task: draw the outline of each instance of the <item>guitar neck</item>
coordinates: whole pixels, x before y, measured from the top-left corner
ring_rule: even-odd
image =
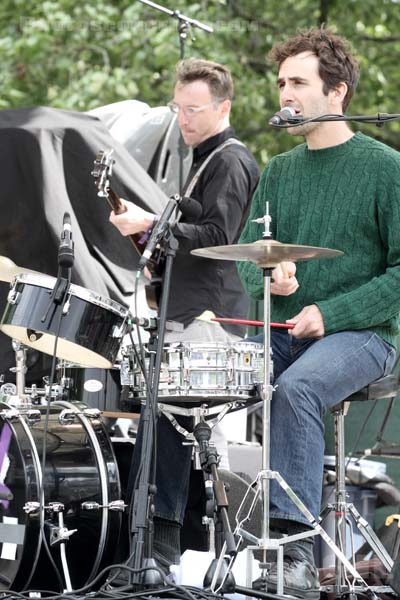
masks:
[[[117,214],[121,214],[127,211],[126,210],[119,197],[110,186],[108,190],[107,200],[112,210]],[[143,253],[144,249],[143,244],[139,244],[139,240],[140,240],[143,234],[138,233],[136,234],[131,234],[127,236],[140,257]]]

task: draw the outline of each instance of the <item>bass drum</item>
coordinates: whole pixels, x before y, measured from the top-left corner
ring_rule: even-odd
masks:
[[[46,508],[53,503],[62,503],[63,509],[64,527],[70,531],[75,530],[66,543],[66,559],[73,589],[78,589],[93,579],[100,570],[113,562],[113,555],[118,543],[121,524],[121,513],[106,508],[109,503],[120,499],[120,485],[118,469],[111,443],[100,418],[88,416],[73,403],[55,402],[50,405],[49,419],[45,439],[46,457],[44,474],[42,470],[43,445],[46,420],[46,406],[29,412],[23,409],[11,409],[5,402],[0,404],[0,590],[33,588],[60,591],[60,582],[43,546],[39,512],[35,503],[39,503],[41,484],[43,480],[44,501]],[[59,514],[45,509],[43,532],[64,586],[60,544],[53,543],[59,524]],[[92,509],[83,503],[97,503],[104,508]]]

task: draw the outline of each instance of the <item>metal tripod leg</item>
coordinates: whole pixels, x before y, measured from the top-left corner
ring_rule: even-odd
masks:
[[[334,410],[335,450],[336,472],[335,497],[335,503],[326,507],[321,514],[321,522],[333,509],[336,518],[335,525],[335,542],[345,556],[346,552],[346,532],[347,528],[352,526],[350,516],[354,519],[355,523],[361,534],[388,571],[392,569],[393,561],[368,523],[360,514],[352,503],[347,502],[345,475],[345,444],[344,417],[347,413],[349,402],[343,402],[339,407]],[[354,584],[351,586],[346,578],[346,566],[336,554],[335,565],[335,574],[336,589],[339,593],[346,585],[354,589]],[[353,563],[355,562],[353,553]]]
[[[257,488],[249,510],[245,516],[240,520],[240,512],[245,505],[251,488],[246,492],[238,511],[237,525],[234,531],[237,541],[237,550],[239,550],[242,540],[247,539],[255,545],[250,550],[270,550],[277,551],[278,553],[277,559],[280,558],[280,564],[277,560],[278,575],[277,580],[277,595],[283,594],[283,570],[282,566],[283,552],[279,552],[281,546],[292,541],[316,535],[320,535],[354,579],[367,588],[367,585],[363,578],[325,531],[300,499],[277,471],[263,470],[258,475],[255,481]],[[263,479],[275,479],[289,497],[293,503],[307,519],[313,529],[311,531],[286,537],[280,540],[272,539],[259,539],[245,531],[243,527],[245,522],[249,521],[254,510],[258,497],[262,497],[262,492],[264,488],[263,483]],[[226,552],[225,544],[220,555],[221,562],[218,563],[215,575],[211,585],[211,591],[217,593],[221,590],[225,582],[223,578],[221,585],[216,588],[217,577],[220,573],[219,566],[222,568],[222,558]],[[234,563],[235,555],[230,560],[226,576],[230,573]],[[279,578],[279,570],[282,574]]]
[[[390,572],[393,566],[394,562],[386,550],[368,522],[358,511],[351,502],[347,507],[347,508],[354,520],[358,529],[375,554],[381,561],[386,569]]]

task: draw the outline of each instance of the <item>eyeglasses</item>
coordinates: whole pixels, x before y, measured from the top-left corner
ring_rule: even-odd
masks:
[[[197,107],[193,106],[182,107],[173,101],[169,102],[167,105],[173,113],[178,114],[181,109],[183,113],[187,118],[189,118],[194,116],[198,113],[218,103],[222,102],[222,99],[215,99],[215,100]]]

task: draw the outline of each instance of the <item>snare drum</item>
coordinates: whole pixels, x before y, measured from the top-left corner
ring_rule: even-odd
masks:
[[[208,400],[214,403],[224,403],[232,400],[252,398],[256,395],[256,385],[262,381],[262,369],[263,349],[260,344],[243,342],[232,343],[190,342],[165,344],[164,349],[158,396],[165,401],[194,402],[204,402]],[[146,397],[146,387],[143,376],[133,356],[133,365],[131,373],[130,382],[135,397],[143,401]]]
[[[128,310],[112,300],[79,286],[70,284],[67,301],[63,311],[57,349],[57,357],[70,362],[89,367],[111,368],[115,362],[124,332]],[[17,276],[8,295],[7,303],[0,327],[1,331],[26,345],[46,354],[53,355],[55,338],[61,314],[62,307],[51,302],[50,298],[57,280],[51,276],[24,273]]]

